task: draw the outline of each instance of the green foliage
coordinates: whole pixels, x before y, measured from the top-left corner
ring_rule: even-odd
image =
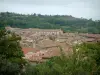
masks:
[[[100,42],[96,42],[98,43],[85,43],[75,47],[78,49],[79,49],[77,53],[79,54],[77,55],[81,55],[78,57],[82,57],[84,60],[88,60],[88,64],[90,62],[92,62],[92,68],[93,66],[91,74],[92,73],[94,75],[93,73],[97,74],[95,73],[100,73],[99,70],[100,72]]]
[[[3,26],[20,27],[18,28],[34,28],[49,29],[58,29],[60,28],[64,30],[64,32],[82,32],[87,33],[85,32],[92,33],[100,33],[100,20],[98,21],[92,21],[91,19],[87,20],[89,19],[80,18],[76,18],[69,15],[57,15],[51,16],[53,15],[48,15],[34,14],[36,13],[29,15],[19,14],[15,13],[5,12],[1,12],[0,15],[0,28]]]
[[[64,54],[62,49],[61,48],[60,46],[61,52],[61,56],[57,57],[53,57],[48,61],[44,63],[36,65],[37,66],[31,66],[33,67],[29,66],[31,67],[31,72],[27,70],[25,71],[28,73],[24,75],[30,75],[28,74],[33,75],[96,75],[94,74],[98,75],[97,74],[99,75],[100,74],[99,70],[100,72],[100,55],[99,57],[100,53],[100,43],[83,43],[85,44],[78,45],[74,47],[73,54],[69,56],[67,56]]]
[[[16,34],[8,32],[5,30],[0,30],[0,75],[18,75],[18,72],[19,74],[22,68],[21,65],[25,63],[25,60],[21,58],[23,57],[23,53],[20,46],[19,41],[20,41],[20,37],[15,35]]]

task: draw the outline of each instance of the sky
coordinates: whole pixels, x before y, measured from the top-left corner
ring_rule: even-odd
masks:
[[[100,0],[0,0],[0,12],[7,12],[5,11],[20,13],[25,14],[29,14],[33,13],[42,14],[55,15],[59,14],[57,15],[71,15],[75,17],[79,17],[79,18],[81,17],[89,19],[92,18],[94,20],[100,20]]]

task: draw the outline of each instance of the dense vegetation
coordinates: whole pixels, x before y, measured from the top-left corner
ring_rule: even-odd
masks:
[[[80,45],[75,47],[73,51],[74,52],[73,54],[69,56],[65,56],[65,55],[62,51],[61,54],[63,54],[59,57],[54,57],[50,59],[50,60],[46,62],[35,66],[35,67],[31,65],[29,67],[29,64],[26,68],[26,72],[25,75],[100,75],[100,43],[95,43],[87,44],[89,43],[85,43]]]
[[[8,32],[5,30],[0,30],[0,75],[17,75],[22,72],[23,67],[25,63],[25,61],[22,57],[24,56],[19,43],[19,39],[20,40],[22,39],[20,37],[15,35],[14,33]]]
[[[100,33],[100,20],[96,21],[94,21],[91,19],[87,20],[89,19],[79,18],[72,17],[71,15],[48,15],[34,14],[36,13],[28,15],[22,14],[13,13],[7,12],[1,12],[0,15],[0,27],[2,27],[2,25],[14,27],[27,28],[35,28],[50,29],[56,29],[60,28],[66,32],[81,32],[96,33]]]

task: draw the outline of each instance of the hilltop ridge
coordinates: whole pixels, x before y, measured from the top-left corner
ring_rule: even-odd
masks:
[[[48,29],[61,29],[65,31],[63,32],[76,32],[91,33],[100,33],[100,20],[96,21],[91,20],[93,19],[76,18],[70,15],[44,15],[33,13],[35,14],[26,14],[28,15],[15,13],[7,12],[1,12],[0,15],[0,26],[4,25],[7,26],[22,28],[33,28]]]

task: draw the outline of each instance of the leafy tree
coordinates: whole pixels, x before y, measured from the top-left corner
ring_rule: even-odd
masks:
[[[20,74],[20,72],[23,68],[24,63],[25,65],[25,61],[26,60],[22,59],[23,55],[23,53],[20,46],[19,42],[21,38],[20,37],[15,35],[14,33],[8,32],[5,30],[0,30],[0,75],[18,75],[19,72]]]

